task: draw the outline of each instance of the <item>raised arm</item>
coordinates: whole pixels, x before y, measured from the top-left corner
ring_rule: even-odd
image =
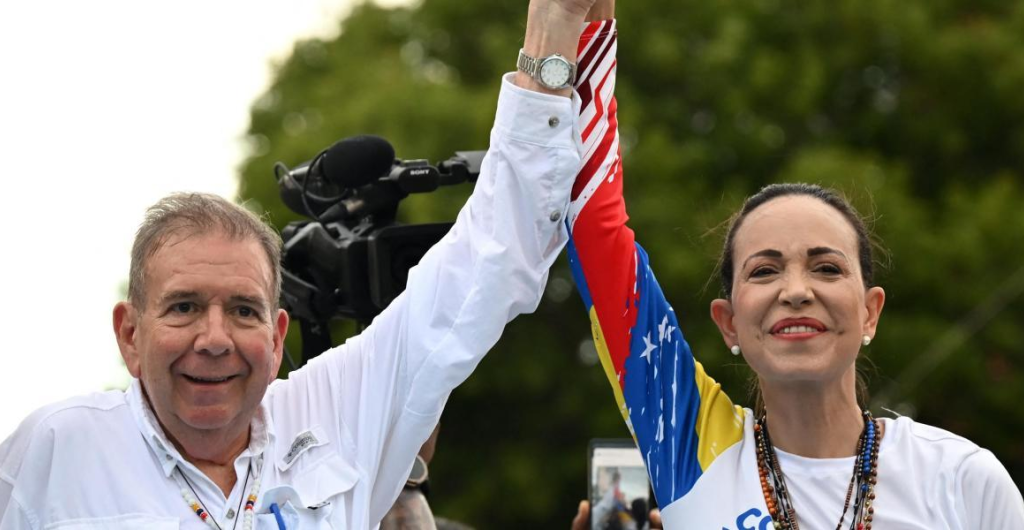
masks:
[[[579,41],[579,76],[575,87],[581,102],[579,126],[583,166],[573,184],[569,216],[570,240],[568,249],[572,272],[591,320],[594,339],[603,368],[612,387],[617,404],[644,457],[658,504],[663,507],[686,494],[719,453],[740,440],[743,426],[742,410],[735,406],[693,358],[675,317],[649,267],[647,254],[635,241],[633,231],[626,226],[627,217],[623,193],[623,173],[616,114],[615,87],[617,35],[614,19],[589,21]]]
[[[281,385],[280,394],[295,393],[310,403],[335,404],[337,434],[365,477],[356,487],[372,488],[369,521],[353,521],[351,527],[371,527],[386,513],[408,477],[416,451],[432,431],[452,390],[469,376],[512,318],[537,308],[551,265],[568,239],[563,221],[567,212],[571,185],[580,163],[573,132],[576,116],[569,91],[548,91],[518,73],[504,76],[489,148],[473,193],[450,232],[410,271],[406,290],[361,334],[330,353],[319,356]],[[536,57],[558,53],[575,61],[575,46],[590,0],[533,0],[524,47]],[[517,46],[510,42],[509,67],[515,65]]]

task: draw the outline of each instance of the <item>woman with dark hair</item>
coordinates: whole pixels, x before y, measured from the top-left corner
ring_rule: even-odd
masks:
[[[872,278],[872,248],[865,225],[853,207],[834,191],[808,184],[776,184],[750,197],[732,221],[721,257],[722,297],[711,304],[711,315],[731,353],[743,356],[755,373],[763,403],[754,410],[737,407],[694,357],[632,231],[627,228],[614,96],[615,38],[604,49],[594,50],[581,40],[581,66],[590,58],[611,68],[603,77],[582,76],[576,88],[582,103],[581,137],[584,165],[574,185],[569,219],[571,268],[591,318],[598,352],[624,418],[645,460],[665,528],[730,529],[921,528],[994,529],[1024,528],[1024,501],[1005,469],[990,452],[954,434],[904,418],[878,419],[857,398],[856,359],[878,332],[886,295]]]

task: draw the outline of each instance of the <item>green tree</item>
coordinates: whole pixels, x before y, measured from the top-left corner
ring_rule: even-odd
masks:
[[[886,248],[878,278],[889,294],[880,330],[862,365],[867,368],[877,413],[888,407],[963,435],[992,450],[1024,485],[1024,414],[1018,404],[1024,401],[1024,209],[1024,14],[1024,3],[956,0],[895,0],[819,2],[768,0],[706,2],[683,0],[669,3],[620,2],[619,107],[631,221],[699,359],[737,401],[745,404],[748,369],[728,355],[706,309],[718,291],[713,269],[721,244],[722,223],[746,196],[769,182],[799,180],[837,186],[867,215]],[[269,168],[278,160],[294,164],[341,137],[372,132],[390,139],[401,157],[445,160],[455,150],[485,148],[501,73],[511,69],[525,23],[526,1],[426,0],[412,8],[385,9],[365,3],[343,21],[337,39],[303,41],[279,68],[272,88],[252,107],[251,152],[242,167],[241,196],[265,208],[279,227],[297,218],[281,205]],[[432,501],[436,512],[486,528],[566,527],[586,489],[586,446],[588,438],[627,436],[589,342],[589,326],[563,261],[556,266],[538,314],[517,319],[470,379],[454,393],[446,409],[437,457],[432,468]],[[406,222],[451,220],[470,190],[468,186],[407,199],[400,213]],[[339,330],[336,340],[355,330],[350,326]]]

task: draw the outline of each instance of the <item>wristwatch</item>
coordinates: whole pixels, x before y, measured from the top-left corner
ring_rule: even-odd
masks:
[[[404,488],[411,489],[417,489],[421,491],[426,495],[427,491],[428,470],[426,462],[420,455],[416,455],[414,463],[408,479]]]
[[[521,49],[518,57],[517,68],[535,80],[544,87],[550,90],[559,90],[571,87],[576,75],[576,64],[569,62],[563,55],[555,54],[540,58],[535,58],[528,55]]]

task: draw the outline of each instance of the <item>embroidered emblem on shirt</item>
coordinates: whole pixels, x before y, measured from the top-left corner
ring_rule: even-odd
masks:
[[[296,457],[309,448],[317,445],[318,440],[314,434],[310,431],[305,431],[297,436],[293,442],[290,449],[283,459],[288,466],[293,462]]]

